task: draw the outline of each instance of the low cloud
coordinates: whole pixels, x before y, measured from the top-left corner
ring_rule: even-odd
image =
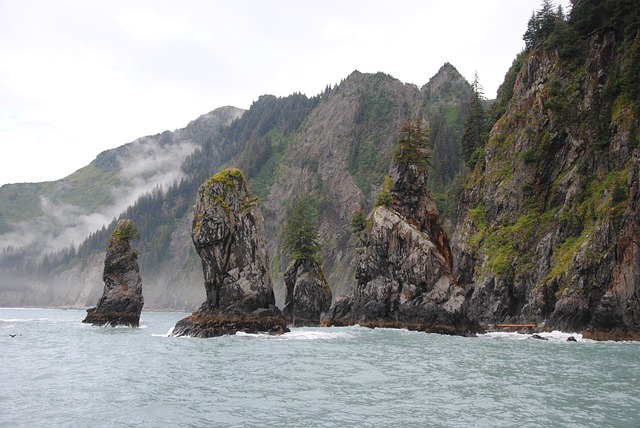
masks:
[[[49,253],[55,252],[83,242],[87,236],[108,224],[141,196],[160,186],[166,188],[183,177],[181,166],[185,158],[196,149],[197,145],[188,140],[179,140],[180,130],[172,134],[166,134],[164,142],[161,135],[141,138],[121,149],[118,159],[121,169],[119,174],[121,184],[111,189],[114,203],[95,212],[89,212],[83,207],[59,202],[46,196],[41,196],[40,203],[44,215],[32,221],[24,221],[14,224],[11,232],[0,235],[0,249],[10,247],[18,248],[27,247],[37,248],[40,256]]]

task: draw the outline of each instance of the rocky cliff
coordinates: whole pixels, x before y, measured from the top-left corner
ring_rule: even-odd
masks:
[[[361,231],[356,268],[356,284],[350,297],[338,299],[332,307],[325,325],[345,325],[354,324],[406,328],[436,333],[470,335],[482,331],[478,324],[468,318],[465,290],[459,286],[452,274],[452,264],[453,260],[448,237],[440,223],[438,212],[427,188],[427,162],[426,143],[411,147],[413,143],[403,146],[403,141],[420,138],[420,126],[412,129],[418,133],[408,138],[402,137],[395,152],[392,171],[393,183],[390,189],[383,188],[382,192],[389,191],[389,197],[378,197],[379,204],[369,216],[365,230]]]
[[[560,37],[578,34],[577,17],[567,22],[556,20],[557,31],[533,44],[516,61],[511,73],[516,78],[505,102],[506,110],[493,126],[482,159],[474,165],[462,194],[458,224],[453,243],[455,263],[454,272],[471,294],[469,310],[473,316],[485,323],[535,323],[546,330],[591,331],[594,337],[636,337],[640,329],[638,260],[637,157],[638,98],[630,88],[637,77],[639,36],[634,32],[630,40],[614,27],[590,28],[581,38],[575,35],[570,44],[562,44]]]
[[[316,260],[309,258],[296,259],[284,274],[284,279],[286,290],[285,303],[282,311],[288,322],[295,326],[316,326],[320,324],[321,315],[330,308],[332,300],[332,292],[320,265]]]
[[[139,238],[138,233],[133,224],[130,220],[120,220],[111,238],[104,262],[104,269],[103,273],[104,287],[103,293],[96,306],[87,310],[87,315],[83,322],[95,325],[107,325],[116,326],[120,325],[138,327],[140,316],[144,303],[142,292],[142,283],[137,260],[137,252],[131,248],[129,240]]]
[[[257,199],[249,193],[242,171],[236,169],[226,169],[211,177],[199,189],[194,212],[191,234],[194,245],[201,260],[205,283],[206,300],[198,311],[177,323],[172,332],[173,336],[188,336],[209,337],[235,333],[239,331],[281,333],[287,330],[285,321],[275,304],[264,235],[263,222]]]
[[[627,206],[622,216],[622,222],[615,249],[616,258],[609,284],[605,293],[597,304],[590,324],[585,333],[585,337],[596,339],[629,339],[640,340],[640,221],[640,150],[636,149],[629,169],[627,185],[629,196]]]

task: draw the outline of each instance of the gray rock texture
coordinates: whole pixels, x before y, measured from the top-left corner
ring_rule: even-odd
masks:
[[[138,327],[140,316],[144,303],[142,292],[142,282],[139,270],[136,251],[130,245],[129,240],[138,236],[131,220],[121,220],[112,235],[105,258],[103,275],[104,285],[103,293],[95,307],[87,310],[87,315],[83,322],[95,325],[107,325],[116,326],[120,325]]]
[[[619,87],[621,71],[637,60],[637,49],[624,42],[611,28],[591,33],[575,46],[577,62],[566,63],[555,50],[537,46],[525,52],[510,72],[513,77],[512,92],[503,115],[494,124],[484,149],[484,156],[471,170],[461,193],[456,231],[453,236],[454,272],[463,286],[473,291],[469,303],[470,313],[482,323],[536,324],[539,329],[578,332],[595,339],[640,338],[640,217],[638,194],[640,183],[637,117],[629,94]]]
[[[197,252],[200,257],[204,274],[206,299],[199,310],[176,324],[171,335],[180,336],[185,335],[203,337],[209,337],[235,333],[239,331],[281,333],[286,332],[286,321],[275,304],[263,229],[263,221],[257,199],[250,194],[241,170],[235,169],[226,169],[214,175],[200,187],[195,207],[191,236]]]
[[[471,335],[483,330],[480,326],[467,317],[466,291],[458,285],[451,272],[452,256],[446,233],[440,224],[438,212],[427,190],[427,167],[410,165],[401,170],[396,167],[392,170],[393,186],[391,193],[393,203],[388,207],[383,205],[376,207],[367,220],[370,226],[361,233],[361,241],[357,252],[356,283],[352,297],[337,299],[324,323],[328,325],[342,325],[357,324],[371,326],[406,328],[423,331],[447,334]]]
[[[303,259],[297,259],[284,274],[284,278],[286,289],[286,294],[285,305],[283,312],[288,322],[295,326],[316,326],[320,324],[321,314],[329,309],[332,298],[332,294],[329,285],[320,265],[315,260],[308,258]]]
[[[606,292],[596,307],[590,324],[583,336],[594,339],[605,339],[640,340],[640,333],[638,329],[640,321],[640,150],[636,149],[633,156],[633,161],[629,169],[627,185],[629,197],[627,206],[623,214],[621,230],[618,236],[616,251],[617,258],[612,273],[611,280]]]

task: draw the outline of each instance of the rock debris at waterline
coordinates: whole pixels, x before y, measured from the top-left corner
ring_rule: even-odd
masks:
[[[198,311],[176,323],[171,336],[182,336],[211,337],[236,333],[240,331],[250,333],[264,332],[279,334],[289,331],[280,310],[276,307],[265,242],[263,220],[257,199],[251,195],[241,170],[231,168],[219,172],[202,184],[198,191],[191,231],[192,241],[201,260],[205,282],[206,300]]]

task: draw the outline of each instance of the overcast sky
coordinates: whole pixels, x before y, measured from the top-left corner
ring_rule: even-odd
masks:
[[[422,86],[448,61],[469,81],[477,70],[487,98],[492,98],[517,53],[524,48],[522,36],[533,11],[540,8],[541,0],[332,0],[312,1],[290,0],[163,1],[109,0],[0,0],[0,184],[57,180],[90,163],[101,151],[131,142],[139,137],[181,128],[200,115],[227,104],[246,109],[262,94],[285,96],[298,91],[312,97],[356,70],[373,73],[382,71],[406,83]]]

